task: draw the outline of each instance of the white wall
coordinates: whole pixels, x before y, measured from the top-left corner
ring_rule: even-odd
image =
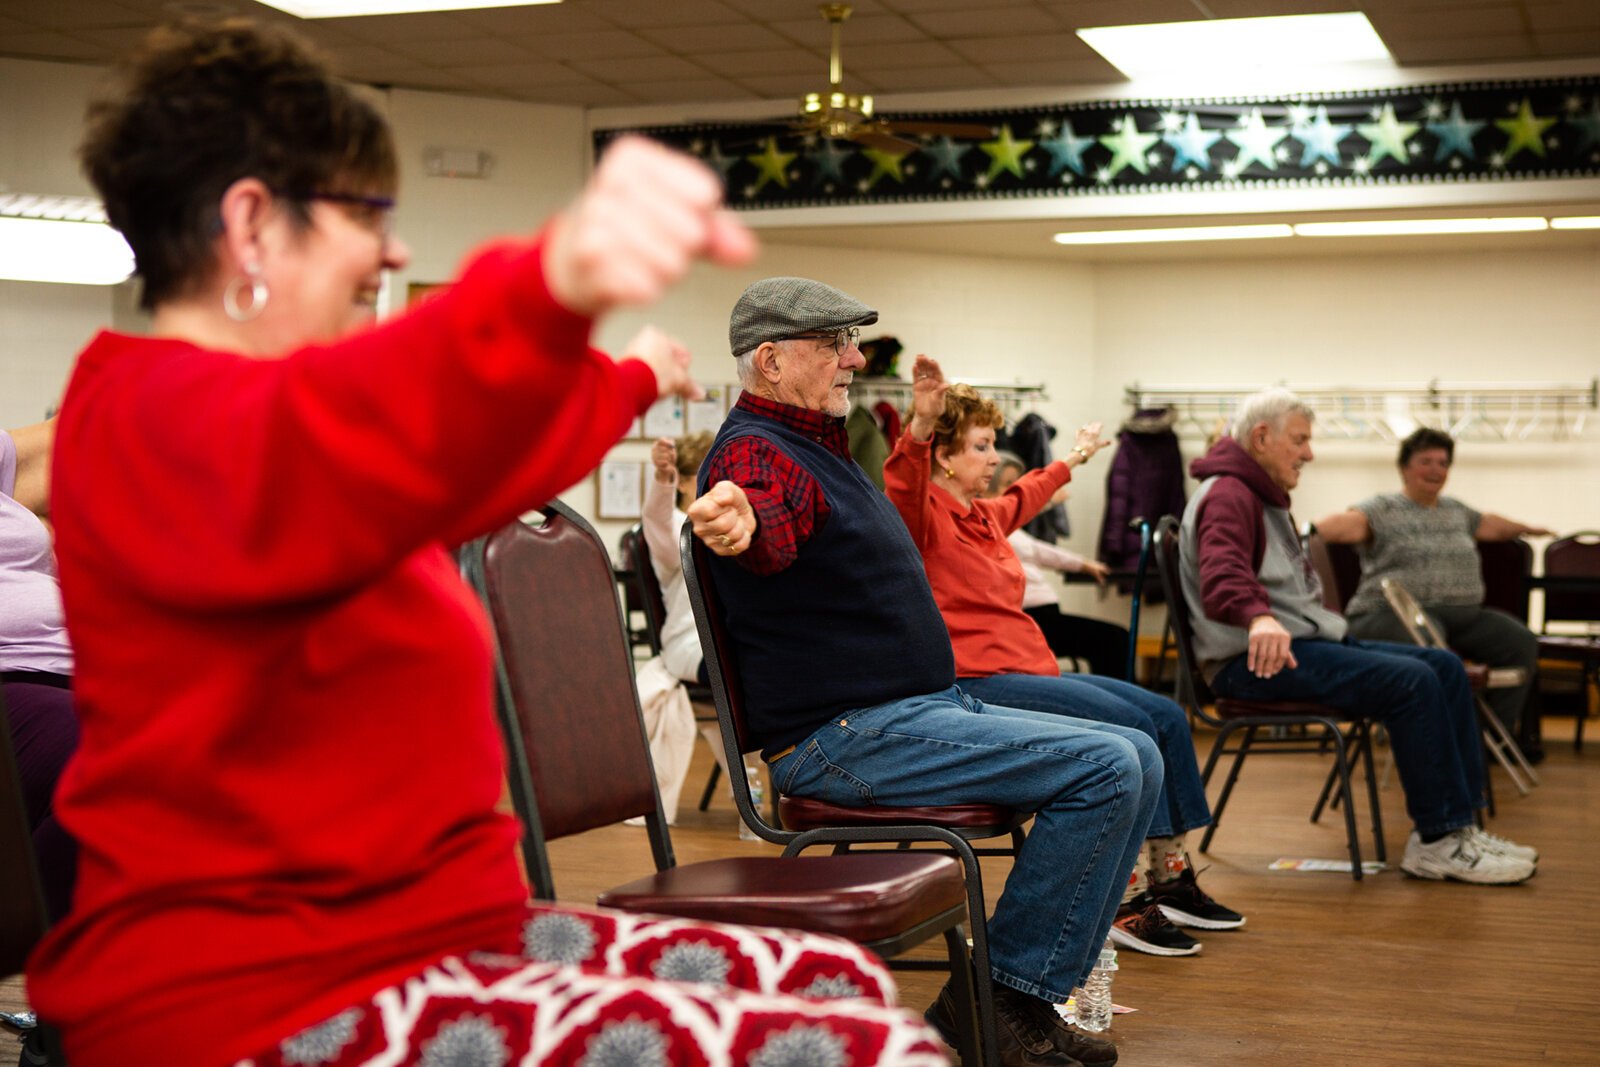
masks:
[[[74,356],[93,331],[112,322],[112,288],[0,281],[0,426],[15,426],[38,421],[60,399]],[[75,155],[82,128],[85,105],[102,74],[100,68],[0,59],[0,192],[87,195],[92,191],[79,171]]]

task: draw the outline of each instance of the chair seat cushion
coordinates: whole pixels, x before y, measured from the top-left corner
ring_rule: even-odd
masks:
[[[1009,807],[975,803],[920,807],[846,807],[811,798],[784,795],[779,798],[779,813],[785,829],[799,831],[834,826],[931,825],[960,830],[994,830],[1001,833],[1020,821],[1018,813]]]
[[[1539,655],[1544,658],[1570,660],[1589,663],[1600,662],[1600,637],[1548,635],[1540,635],[1539,640]]]
[[[1297,701],[1283,701],[1265,702],[1219,697],[1214,703],[1215,713],[1219,718],[1230,719],[1265,716],[1282,717],[1305,717],[1326,718],[1338,721],[1350,721],[1362,717],[1320,703]]]
[[[752,925],[786,927],[835,935],[861,943],[891,938],[954,909],[965,909],[966,893],[959,862],[946,854],[921,851],[873,851],[840,855],[781,858],[773,856],[734,857],[674,867],[607,891],[597,899],[602,907]]]

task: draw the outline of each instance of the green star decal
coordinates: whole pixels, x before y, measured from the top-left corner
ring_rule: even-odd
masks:
[[[1541,158],[1545,157],[1544,131],[1557,122],[1555,118],[1539,118],[1533,114],[1529,100],[1525,97],[1522,101],[1516,117],[1508,120],[1497,120],[1494,124],[1510,138],[1503,158],[1508,162],[1525,148]]]
[[[872,162],[873,169],[865,181],[868,187],[875,186],[882,177],[890,177],[899,184],[905,182],[901,164],[905,158],[917,150],[913,148],[898,150],[867,148],[861,150],[861,155]]]
[[[1033,141],[1019,141],[1014,139],[1010,126],[1007,124],[1002,126],[1000,134],[996,140],[980,143],[978,147],[992,159],[987,175],[992,181],[1002,170],[1010,172],[1018,178],[1023,178],[1022,157],[1035,146]]]
[[[785,153],[778,150],[775,137],[767,137],[764,152],[757,155],[745,157],[747,161],[755,165],[758,172],[758,179],[754,188],[757,192],[769,181],[775,182],[781,187],[787,189],[789,185],[788,167],[797,157],[797,153]]]
[[[1142,133],[1137,129],[1133,115],[1124,114],[1113,135],[1098,137],[1099,142],[1112,151],[1113,157],[1107,169],[1109,177],[1114,177],[1125,167],[1131,166],[1142,174],[1149,174],[1149,166],[1146,154],[1161,137],[1156,133]]]
[[[1402,123],[1397,120],[1392,103],[1385,103],[1377,123],[1358,124],[1356,131],[1372,145],[1370,162],[1375,165],[1387,155],[1404,165],[1409,163],[1409,150],[1406,143],[1420,128],[1419,123]]]

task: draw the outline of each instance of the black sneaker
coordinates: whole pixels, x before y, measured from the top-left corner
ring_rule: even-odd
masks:
[[[1054,1039],[1055,1028],[1044,1023],[1040,1014],[1034,1011],[1028,1001],[1053,1014],[1051,1006],[1040,1000],[996,984],[994,993],[999,1058],[1003,1067],[1084,1067],[1082,1062],[1058,1048]],[[925,1019],[951,1048],[958,1048],[955,1005],[951,987],[948,982],[925,1014]]]
[[[1217,902],[1198,886],[1196,876],[1192,868],[1186,866],[1177,879],[1166,883],[1151,883],[1149,891],[1168,920],[1180,926],[1210,930],[1236,929],[1245,925],[1245,917]]]
[[[1149,891],[1121,906],[1109,932],[1110,939],[1118,945],[1144,953],[1165,956],[1185,956],[1199,953],[1202,947],[1201,943],[1180,930],[1167,918]]]

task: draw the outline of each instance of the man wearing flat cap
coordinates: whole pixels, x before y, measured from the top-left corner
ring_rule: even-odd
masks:
[[[858,327],[877,322],[877,311],[835,288],[802,278],[769,278],[749,286],[732,311],[729,339],[744,392],[717,435],[699,476],[700,497],[687,511],[696,535],[715,553],[710,569],[737,654],[749,728],[780,791],[848,806],[906,806],[990,803],[1037,814],[988,926],[1002,1063],[1032,1067],[1113,1063],[1116,1046],[1066,1028],[1054,1010],[1092,970],[1151,821],[1163,774],[1158,752],[1139,731],[1073,724],[1060,717],[983,704],[957,689],[950,639],[926,579],[920,554],[891,503],[850,458],[844,424],[853,372],[863,366]],[[927,1016],[953,1045],[957,1018],[948,985]]]

